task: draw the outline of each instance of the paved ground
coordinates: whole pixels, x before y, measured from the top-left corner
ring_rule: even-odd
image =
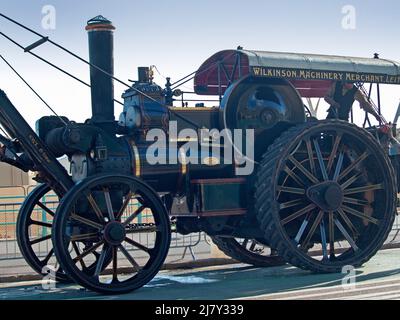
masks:
[[[166,263],[180,263],[191,262],[194,260],[210,258],[210,243],[206,242],[204,234],[196,234],[185,236],[173,233],[170,247]],[[29,276],[36,276],[36,272],[32,270],[22,257],[18,248],[16,240],[0,241],[0,284],[4,278],[17,277],[20,275]],[[42,242],[42,253],[41,257],[45,258],[51,247],[51,241],[46,242]],[[55,260],[53,257],[49,264],[54,264]],[[192,251],[190,251],[190,247],[184,248],[192,244]]]
[[[373,259],[362,268],[356,270],[355,287],[342,287],[342,280],[346,274],[330,274],[320,275],[314,274],[288,266],[261,269],[257,268],[252,268],[242,264],[187,270],[163,271],[150,283],[142,289],[126,295],[116,296],[103,296],[85,290],[75,285],[58,285],[54,290],[46,290],[42,289],[40,282],[32,282],[0,284],[0,299],[142,299],[209,299],[213,300],[220,299],[351,299],[400,299],[400,249],[380,251]]]

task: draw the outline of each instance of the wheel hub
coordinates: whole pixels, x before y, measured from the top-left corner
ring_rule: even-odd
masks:
[[[307,191],[307,197],[313,202],[320,208],[325,211],[336,211],[341,205],[343,201],[343,192],[341,186],[337,182],[333,181],[328,181],[310,187]]]
[[[122,223],[115,221],[114,221],[107,224],[104,230],[104,237],[107,243],[114,245],[120,245],[123,241],[125,239],[126,233],[125,228]]]

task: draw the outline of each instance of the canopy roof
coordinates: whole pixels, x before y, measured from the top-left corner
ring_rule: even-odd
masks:
[[[395,84],[400,84],[400,64],[391,60],[376,58],[364,58],[337,56],[309,54],[274,52],[242,50],[224,50],[213,55],[203,63],[197,72],[194,79],[194,89],[197,94],[206,95],[222,95],[230,84],[241,77],[248,76],[260,78],[285,78],[292,82],[303,97],[323,97],[333,82],[342,80],[355,83],[357,82]]]

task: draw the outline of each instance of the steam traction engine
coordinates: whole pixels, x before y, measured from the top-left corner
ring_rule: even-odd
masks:
[[[11,138],[2,137],[2,160],[23,169],[37,172],[37,180],[42,183],[26,199],[18,218],[18,242],[26,260],[39,273],[55,256],[59,264],[57,280],[71,280],[92,290],[108,293],[128,292],[147,284],[160,269],[166,257],[170,243],[172,218],[177,231],[184,234],[205,230],[223,252],[241,261],[259,266],[276,265],[285,261],[301,268],[318,272],[340,272],[344,265],[360,266],[375,254],[387,237],[394,219],[397,189],[395,175],[387,150],[393,148],[390,128],[380,125],[368,131],[343,121],[320,121],[307,118],[301,97],[323,96],[333,81],[341,76],[356,82],[367,78],[384,83],[387,78],[400,77],[392,63],[382,60],[255,52],[239,49],[219,52],[201,65],[194,79],[196,94],[221,96],[220,108],[173,108],[170,103],[179,92],[172,90],[169,81],[165,90],[153,83],[148,68],[139,68],[139,79],[123,94],[124,108],[118,120],[114,118],[113,67],[113,25],[101,16],[88,21],[91,74],[92,117],[84,123],[76,123],[64,117],[49,116],[38,120],[35,134],[2,91],[0,97],[0,122]],[[243,162],[238,161],[228,162],[212,154],[213,146],[224,155],[226,150],[215,137],[198,135],[198,139],[173,137],[170,123],[176,123],[178,132],[184,129],[252,130],[254,134],[254,155],[250,159],[238,151],[237,141],[228,137],[235,152],[254,167],[250,174],[238,175]],[[166,156],[167,161],[154,164],[148,162],[148,152],[154,142],[146,139],[153,129],[162,129],[169,143],[156,149],[155,157]],[[45,205],[41,199],[51,192],[61,200],[56,211]],[[51,238],[53,245],[45,256],[37,254],[37,246]],[[32,238],[32,227],[48,228],[52,234]],[[70,175],[56,159],[68,155],[71,165]],[[187,154],[184,147],[189,142],[200,151],[195,155]],[[50,217],[45,223],[37,218],[37,207]],[[273,249],[262,252],[253,249],[260,244]],[[246,146],[250,142],[244,138],[239,145]],[[198,162],[187,160],[198,156]]]

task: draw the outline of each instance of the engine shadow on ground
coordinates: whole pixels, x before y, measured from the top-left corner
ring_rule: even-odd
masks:
[[[57,284],[57,288],[50,290],[44,290],[39,282],[33,285],[4,288],[0,289],[0,299],[7,299],[23,300],[27,299],[42,300],[88,299],[115,300],[173,300],[180,299],[199,300],[231,299],[276,293],[287,292],[304,289],[336,286],[341,284],[344,274],[315,274],[292,267],[288,265],[270,268],[257,268],[240,265],[236,265],[229,267],[223,267],[216,270],[162,272],[146,286],[130,294],[108,296],[97,294],[86,290],[76,285],[65,285]],[[357,285],[369,280],[382,279],[400,274],[400,268],[389,269],[382,271],[365,273],[362,267],[357,273]]]

